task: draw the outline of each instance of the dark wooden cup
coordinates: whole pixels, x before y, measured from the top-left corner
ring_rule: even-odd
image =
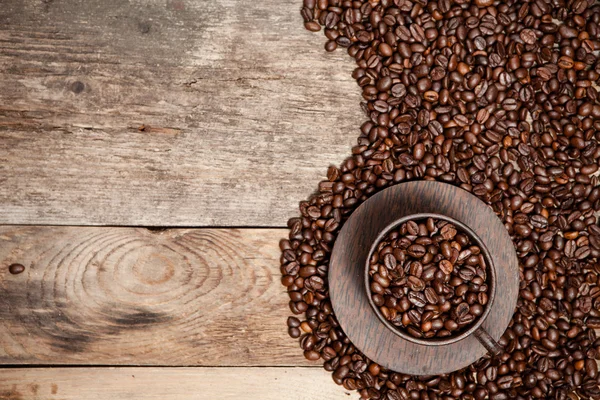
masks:
[[[418,181],[396,185],[373,196],[354,211],[338,235],[333,251],[329,269],[329,287],[333,307],[341,327],[357,348],[377,363],[394,371],[415,375],[431,375],[451,372],[467,366],[488,353],[497,354],[503,352],[497,342],[507,327],[512,317],[517,300],[519,279],[517,259],[513,243],[501,222],[488,206],[470,193],[451,185],[432,181]],[[368,281],[368,263],[371,255],[377,245],[390,230],[407,221],[428,217],[448,220],[464,231],[480,246],[488,264],[489,300],[483,315],[466,331],[455,336],[437,339],[419,339],[400,331],[386,320],[372,301]]]

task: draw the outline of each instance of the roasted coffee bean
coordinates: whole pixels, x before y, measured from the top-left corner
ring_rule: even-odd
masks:
[[[298,318],[290,316],[289,318],[288,316],[287,323],[288,327],[295,328],[299,327],[301,323],[301,322]]]
[[[321,356],[319,352],[312,350],[308,351],[305,351],[304,354],[305,358],[309,360],[314,361],[318,360]]]
[[[600,80],[600,5],[588,0],[577,0],[554,4],[547,1],[516,2],[477,0],[471,3],[436,0],[432,2],[303,0],[300,13],[307,30],[324,32],[328,52],[342,46],[358,65],[353,74],[362,91],[366,118],[351,156],[338,166],[330,168],[317,193],[300,204],[300,216],[289,221],[290,239],[280,242],[282,282],[288,289],[293,319],[287,333],[312,349],[304,351],[308,359],[324,358],[324,366],[347,390],[358,390],[364,399],[540,399],[599,398],[597,359],[600,355],[600,343],[593,329],[600,328],[600,288],[598,281],[600,246],[600,180],[597,175],[600,158],[600,109],[598,91]],[[470,191],[491,207],[512,237],[520,263],[519,301],[510,325],[499,341],[505,352],[499,357],[485,357],[465,369],[440,377],[416,378],[381,369],[371,371],[372,362],[351,345],[336,322],[327,287],[328,262],[338,233],[355,208],[376,192],[400,182],[424,179],[446,182]],[[482,314],[489,300],[484,259],[457,230],[425,221],[417,221],[384,240],[369,263],[373,303],[400,330],[423,339],[457,335]]]
[[[432,287],[427,287],[424,292],[425,296],[427,300],[430,304],[438,304],[440,300],[439,296],[436,292]]]
[[[291,327],[288,329],[288,333],[290,337],[295,338],[299,338],[301,335],[301,331],[299,328],[295,327]]]
[[[447,336],[448,330],[458,333],[469,326],[482,313],[487,302],[486,292],[488,285],[483,285],[487,278],[485,259],[478,246],[470,242],[469,237],[459,232],[453,224],[429,218],[423,221],[411,220],[388,233],[376,247],[377,253],[372,256],[369,271],[372,300],[383,316],[399,329],[418,337]],[[467,247],[464,251],[467,255],[460,259],[458,248]],[[384,271],[391,279],[381,280],[380,271]],[[434,259],[439,260],[436,264],[430,264],[425,270],[422,263],[431,263]],[[436,308],[425,311],[427,306],[435,304]],[[454,318],[454,325],[446,325]],[[452,297],[452,304],[445,300]],[[455,281],[464,284],[456,286]],[[405,313],[400,317],[398,312]]]
[[[418,244],[414,244],[410,246],[409,247],[406,252],[407,254],[408,255],[414,258],[422,258],[426,253],[426,248],[423,246]]]
[[[531,29],[525,29],[520,32],[520,36],[521,40],[527,44],[533,45],[532,44],[536,43],[537,38],[535,32]]]
[[[10,265],[9,265],[8,269],[11,274],[15,275],[20,274],[25,271],[25,267],[21,264],[15,263]]]
[[[420,292],[415,292],[411,291],[408,296],[409,301],[415,306],[419,308],[425,307],[427,303],[427,301],[424,295]]]

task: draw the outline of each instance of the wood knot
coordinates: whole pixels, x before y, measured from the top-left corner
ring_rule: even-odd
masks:
[[[150,32],[151,28],[151,24],[148,22],[140,22],[138,25],[138,27],[139,31],[143,34],[147,34]]]
[[[80,81],[76,81],[71,84],[71,91],[75,93],[75,94],[79,94],[84,91],[85,87],[85,84]]]

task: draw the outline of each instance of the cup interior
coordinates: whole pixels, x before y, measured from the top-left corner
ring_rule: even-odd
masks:
[[[422,213],[405,216],[395,221],[383,229],[372,244],[365,263],[364,274],[364,287],[366,291],[367,297],[373,311],[385,326],[399,336],[406,340],[416,343],[426,345],[446,345],[460,341],[474,333],[484,323],[490,312],[495,299],[496,289],[496,268],[490,253],[485,244],[469,227],[459,221],[441,214],[429,213]],[[371,258],[380,242],[386,237],[389,232],[406,222],[411,221],[420,221],[428,218],[432,218],[449,222],[453,224],[471,239],[472,242],[479,246],[484,257],[487,269],[488,301],[484,308],[484,312],[465,330],[454,335],[441,338],[419,338],[415,337],[395,326],[384,317],[379,308],[373,301],[370,286],[369,271]]]

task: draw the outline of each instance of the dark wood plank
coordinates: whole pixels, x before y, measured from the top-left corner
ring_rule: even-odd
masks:
[[[348,155],[364,116],[359,106],[359,89],[350,76],[354,63],[343,50],[329,55],[323,50],[324,36],[304,31],[298,0],[217,0],[155,0],[141,1],[101,0],[77,1],[3,0],[0,9],[0,194],[0,224],[116,225],[169,226],[284,226],[288,218],[296,213],[297,203],[312,192],[330,164],[338,164]]]
[[[126,365],[279,366],[316,365],[305,360],[296,341],[287,336],[288,297],[280,283],[278,240],[286,234],[284,230],[262,229],[215,229],[151,231],[146,229],[83,227],[0,227],[0,364],[57,364]],[[14,263],[25,265],[25,271],[17,275],[10,274],[8,266]]]

